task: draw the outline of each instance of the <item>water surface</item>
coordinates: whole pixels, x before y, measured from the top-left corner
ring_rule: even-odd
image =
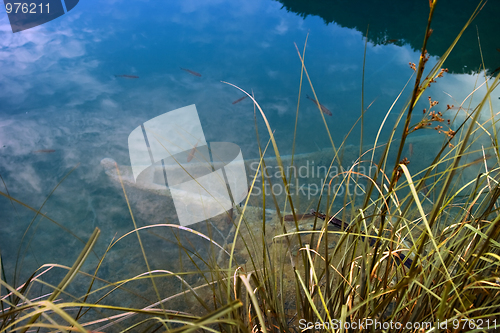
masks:
[[[312,6],[307,14],[291,5],[269,0],[245,1],[208,1],[131,2],[123,1],[82,1],[70,13],[41,26],[13,34],[4,13],[0,13],[0,173],[7,188],[1,185],[2,191],[49,216],[85,241],[95,227],[102,228],[102,248],[116,233],[120,235],[134,228],[120,185],[105,173],[101,163],[102,158],[114,159],[120,166],[130,166],[127,138],[133,129],[148,120],[169,111],[192,104],[196,105],[207,141],[232,142],[240,147],[245,159],[255,159],[259,154],[254,125],[254,107],[249,97],[233,105],[244,93],[220,81],[230,82],[253,94],[266,114],[283,156],[291,154],[301,75],[301,64],[294,42],[302,53],[307,37],[305,64],[319,102],[333,113],[324,118],[336,146],[340,145],[365,108],[373,102],[365,114],[364,144],[373,144],[383,119],[413,73],[408,62],[418,63],[424,25],[418,21],[419,33],[412,30],[400,35],[388,19],[374,25],[366,42],[365,32],[370,22],[351,9],[346,11],[355,24],[335,23],[334,18],[319,17]],[[72,263],[81,247],[80,242],[46,219],[37,217],[20,247],[26,252],[23,270],[29,272],[46,262]],[[445,112],[447,104],[460,105],[483,77],[484,72],[474,74],[468,70],[479,66],[454,59],[454,74],[449,73],[432,86],[416,108],[416,118],[423,108],[428,108],[427,94],[440,103],[436,110]],[[314,96],[308,81],[304,75],[300,101],[295,153],[309,153],[332,149],[320,111],[305,95]],[[12,271],[23,234],[35,213],[2,197],[0,202],[2,241],[0,246],[6,269]],[[139,225],[162,221],[177,223],[171,212],[162,208],[162,199],[147,193],[134,208]],[[381,135],[381,141],[385,140],[414,83],[413,78],[389,115]],[[359,125],[352,130],[346,142],[356,152],[359,146]],[[266,145],[268,137],[261,116],[257,114],[261,144]],[[492,44],[483,45],[487,59],[498,59]],[[425,154],[425,140],[418,140],[414,154]],[[436,63],[440,49],[432,49],[428,69]],[[150,251],[157,251],[161,243],[154,236],[149,240]],[[423,130],[414,134],[435,139],[435,130]],[[411,168],[417,169],[425,159],[416,155]],[[491,104],[498,110],[499,99],[494,95]],[[157,258],[158,265],[167,265],[169,260]],[[454,118],[457,110],[447,112],[446,118]],[[127,254],[115,257],[127,263]],[[458,111],[458,118],[463,119],[465,111]],[[472,98],[472,108],[480,99]],[[131,245],[130,251],[137,251],[137,245]],[[362,95],[363,65],[364,69],[364,90]],[[489,37],[492,29],[482,32]],[[346,167],[353,162],[346,157]],[[202,75],[197,76],[181,67]],[[45,199],[57,188],[45,204]]]

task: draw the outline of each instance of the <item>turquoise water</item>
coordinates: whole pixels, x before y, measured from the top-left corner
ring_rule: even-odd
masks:
[[[133,227],[121,187],[103,168],[101,160],[108,157],[122,166],[130,166],[128,135],[144,122],[169,111],[195,103],[207,141],[232,142],[239,146],[245,159],[258,157],[254,123],[254,108],[249,97],[234,105],[245,94],[221,81],[230,82],[253,94],[266,114],[282,155],[291,155],[301,71],[301,63],[294,44],[302,51],[307,37],[305,64],[320,103],[331,111],[332,116],[325,115],[326,123],[336,145],[341,143],[364,109],[373,102],[365,115],[364,144],[373,144],[382,121],[413,72],[408,63],[418,63],[424,26],[420,24],[420,32],[398,30],[385,20],[376,21],[367,44],[364,34],[369,22],[343,26],[321,16],[311,9],[310,15],[298,14],[276,1],[260,0],[250,2],[217,0],[213,1],[130,2],[122,1],[82,1],[69,13],[44,25],[13,34],[4,11],[0,13],[0,173],[6,185],[0,184],[1,191],[47,215],[85,241],[96,226],[102,229],[101,248],[117,233],[121,235]],[[24,276],[46,262],[71,264],[82,247],[82,243],[48,220],[37,216],[21,247],[27,253],[22,268]],[[479,63],[457,57],[453,59],[454,74],[450,73],[433,85],[416,109],[428,108],[427,95],[440,102],[437,111],[444,111],[447,104],[460,105],[483,77],[484,72],[472,73],[468,69],[477,68]],[[296,153],[313,153],[331,147],[319,109],[305,95],[313,96],[312,89],[304,75],[296,139]],[[32,211],[3,197],[0,201],[2,239],[0,248],[6,269],[12,271],[23,234],[36,214]],[[161,206],[163,201],[153,194],[144,194],[132,203],[139,225],[151,223],[177,223],[175,214]],[[391,113],[381,134],[381,141],[385,140],[414,83],[412,79]],[[158,266],[167,265],[170,253],[157,238],[145,234],[147,249],[163,252],[156,260]],[[425,140],[413,149],[419,156],[411,167],[417,169],[425,160]],[[494,63],[498,56],[494,45],[483,43],[485,57]],[[360,129],[357,125],[346,140],[357,151]],[[262,119],[258,114],[261,144],[265,146],[268,137]],[[140,265],[124,253],[113,258],[134,265]],[[451,110],[445,118],[465,118],[464,111]],[[45,199],[64,177],[76,166],[75,170],[59,185],[46,203]],[[365,44],[364,105],[361,100]],[[435,48],[428,63],[428,69],[437,62]],[[465,105],[475,107],[479,97],[466,100]],[[435,131],[427,130],[417,134],[434,138]],[[496,94],[491,102],[498,111],[499,101]],[[137,252],[136,244],[129,249],[124,246],[119,250]],[[492,28],[481,31],[488,37]],[[349,15],[357,15],[353,8]]]

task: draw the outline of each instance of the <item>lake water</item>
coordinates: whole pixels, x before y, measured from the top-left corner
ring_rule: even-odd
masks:
[[[106,173],[101,161],[105,158],[115,160],[120,167],[131,167],[128,138],[134,129],[151,119],[170,111],[195,103],[206,142],[230,142],[239,146],[245,161],[259,157],[254,122],[254,106],[249,98],[233,104],[245,94],[222,81],[232,83],[253,94],[265,113],[282,155],[291,155],[301,75],[301,63],[294,42],[301,53],[307,37],[305,64],[319,102],[331,111],[332,116],[323,116],[337,148],[347,135],[346,144],[357,152],[360,134],[359,124],[350,132],[363,110],[372,104],[365,115],[364,144],[372,146],[382,121],[413,72],[408,63],[418,63],[428,7],[425,0],[417,23],[406,29],[400,12],[412,9],[391,7],[379,11],[395,17],[394,22],[365,9],[350,8],[342,1],[322,10],[316,2],[307,7],[299,2],[255,1],[81,1],[71,12],[46,24],[13,34],[5,10],[0,11],[0,172],[3,179],[0,191],[47,215],[85,242],[96,226],[102,230],[98,251],[102,251],[116,234],[120,236],[134,227],[118,180]],[[21,269],[24,278],[43,263],[72,264],[84,244],[58,226],[3,196],[0,200],[1,253],[6,272],[14,272],[18,248],[25,257]],[[480,56],[475,28],[471,26],[467,48],[461,45],[463,54],[451,58],[452,70],[432,86],[416,107],[416,120],[428,106],[427,95],[440,102],[435,111],[445,111],[447,104],[460,105],[474,88],[484,81],[484,71],[480,70]],[[332,150],[319,108],[305,96],[315,96],[305,75],[300,97],[295,153],[304,154]],[[127,184],[138,224],[177,223],[175,212],[162,208],[162,197],[142,192]],[[427,69],[432,67],[450,42],[449,36],[457,33],[456,27],[464,24],[470,13],[463,10],[451,29],[436,29]],[[481,32],[482,47],[489,71],[497,67],[500,60],[499,44],[488,43],[498,28],[496,22],[484,27]],[[118,245],[110,259],[120,264],[127,276],[127,264],[140,266],[137,271],[145,271],[144,263],[137,259],[138,244]],[[436,130],[423,130],[413,134],[420,137],[413,146],[415,156],[411,169],[416,170],[426,162],[425,155],[435,140]],[[147,251],[161,254],[152,260],[157,267],[168,265],[171,255],[158,238],[144,234]],[[390,114],[380,137],[383,143],[414,85],[413,78]],[[265,146],[269,137],[261,116],[257,114],[261,146]],[[451,10],[445,1],[438,9],[438,28]],[[465,111],[449,110],[444,117],[457,121],[465,117]],[[476,97],[466,99],[464,108],[475,107],[482,96],[484,85]],[[492,108],[498,111],[500,102],[497,94],[492,96]],[[363,105],[361,101],[363,70],[364,74]],[[23,239],[23,235],[32,221],[32,226]],[[345,166],[353,162],[346,157]]]

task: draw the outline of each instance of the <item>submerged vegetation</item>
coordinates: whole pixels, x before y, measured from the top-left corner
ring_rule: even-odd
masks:
[[[378,131],[390,131],[389,141],[381,143],[378,138],[367,146],[361,133],[358,158],[354,164],[333,177],[327,171],[321,185],[334,189],[314,198],[305,212],[295,210],[299,206],[289,188],[296,175],[282,173],[280,179],[273,179],[267,173],[265,153],[273,149],[275,163],[282,171],[294,163],[294,156],[285,164],[264,111],[252,94],[230,83],[244,95],[253,101],[255,117],[263,117],[270,140],[259,147],[261,157],[249,190],[261,185],[260,207],[250,207],[250,197],[226,215],[230,222],[227,229],[207,221],[207,233],[169,223],[138,226],[125,187],[121,184],[134,229],[111,242],[101,255],[94,253],[99,234],[97,227],[72,267],[44,264],[26,280],[19,283],[20,272],[6,272],[0,264],[0,332],[54,331],[103,332],[217,331],[226,332],[298,332],[311,329],[338,332],[356,331],[425,332],[491,331],[500,326],[500,218],[498,210],[500,191],[497,115],[491,104],[491,92],[498,86],[500,75],[486,77],[458,108],[466,117],[451,117],[452,106],[442,107],[429,96],[429,108],[415,109],[429,86],[446,74],[445,61],[463,32],[470,24],[480,8],[481,3],[454,42],[433,68],[427,68],[427,42],[432,36],[431,24],[436,1],[432,1],[419,63],[408,64],[414,73],[408,82],[415,81],[408,99],[390,128],[387,120],[394,108],[389,109]],[[100,269],[117,246],[133,243],[135,237],[148,270],[121,278],[110,272],[104,278]],[[179,249],[179,272],[153,268],[151,254],[146,251],[145,234],[169,242],[163,230],[170,230]],[[431,163],[417,172],[410,172],[413,150],[412,136],[427,128],[439,134],[433,144],[439,148]],[[325,107],[321,105],[304,63],[307,39],[303,51],[297,49],[301,67],[297,120],[304,78],[314,94],[310,99],[317,105],[330,139],[332,157],[329,168],[341,167],[345,141],[336,145],[325,121]],[[36,215],[57,223],[40,208],[33,208],[12,197],[7,190],[0,193],[13,203],[32,210]],[[280,181],[286,191],[283,197],[266,192],[266,183]],[[64,270],[64,275],[56,286],[44,279],[52,270]],[[333,184],[350,184],[363,191],[341,192]],[[476,106],[470,103],[481,86],[485,92]],[[486,170],[472,177],[467,171],[482,164]],[[356,126],[363,128],[366,109],[362,102],[362,112]],[[359,170],[363,166],[376,171],[368,176]],[[196,239],[207,243],[208,248],[192,245]],[[178,292],[172,295],[170,287],[175,279]],[[470,161],[467,157],[481,154],[480,158]],[[271,215],[267,214],[269,206],[275,208]],[[393,105],[403,96],[404,87]],[[481,119],[489,111],[488,120]]]

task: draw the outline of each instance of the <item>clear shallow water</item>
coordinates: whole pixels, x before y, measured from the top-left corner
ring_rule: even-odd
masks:
[[[111,158],[121,165],[130,165],[127,139],[130,132],[142,123],[163,113],[192,104],[196,104],[207,141],[233,142],[241,147],[244,158],[249,159],[259,156],[255,136],[253,105],[248,98],[235,105],[231,104],[244,94],[220,81],[227,81],[253,92],[268,117],[282,154],[290,154],[299,87],[301,64],[293,42],[301,49],[309,32],[305,62],[318,98],[334,115],[325,119],[336,145],[340,144],[361,113],[361,85],[365,42],[362,32],[337,25],[311,15],[303,18],[282,8],[280,3],[267,0],[248,2],[221,1],[164,2],[83,1],[69,13],[40,27],[12,34],[5,14],[0,12],[0,171],[11,196],[38,209],[60,180],[75,166],[80,165],[58,188],[41,210],[85,241],[95,226],[102,228],[102,239],[109,241],[117,232],[122,234],[133,227],[121,189],[105,173],[100,163],[103,158]],[[419,55],[412,46],[403,42],[385,45],[368,41],[366,53],[364,108],[374,101],[365,118],[365,143],[372,143],[384,116],[413,72],[407,64],[418,61]],[[78,242],[47,220],[38,218],[34,222],[40,224],[30,246],[44,251],[28,251],[24,269],[29,272],[45,262],[72,263],[80,248]],[[317,107],[305,97],[313,92],[304,77],[301,99],[296,148],[297,153],[314,152],[329,146],[329,140]],[[6,268],[12,269],[21,237],[35,214],[3,197],[0,201],[2,239],[1,248]],[[482,77],[470,74],[448,74],[428,91],[434,100],[439,100],[443,112],[446,104],[460,104]],[[150,204],[135,208],[139,225],[172,219],[151,194]],[[354,145],[359,144],[359,127],[356,127],[347,142]],[[268,142],[263,122],[259,120],[262,145]],[[398,113],[409,93],[407,89],[394,109]],[[386,128],[390,128],[396,118],[396,112],[388,117]],[[114,76],[122,74],[139,76],[135,80]],[[185,68],[200,73],[200,78],[180,69]],[[424,97],[417,110],[429,107]],[[499,100],[493,95],[493,108],[498,110]],[[156,243],[151,238],[149,245],[154,252]],[[432,56],[428,64],[429,68],[437,61]],[[434,131],[421,131],[420,136]],[[72,239],[68,245],[62,240]],[[413,166],[419,168],[418,159]]]

